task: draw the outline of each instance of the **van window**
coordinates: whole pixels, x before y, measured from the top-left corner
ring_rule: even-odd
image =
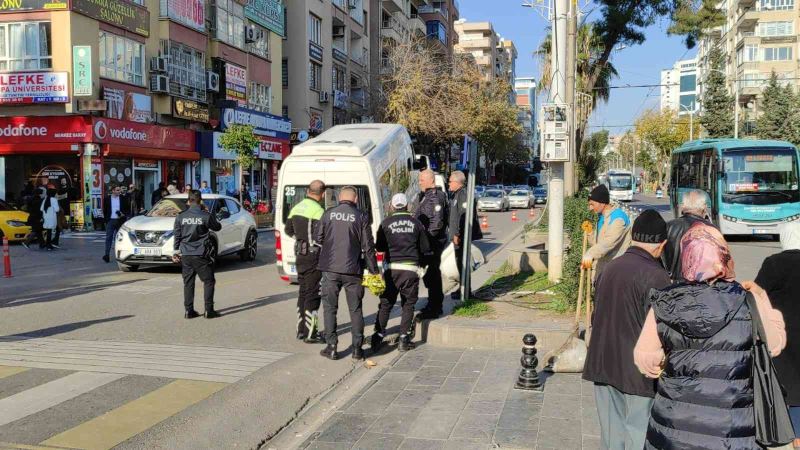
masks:
[[[285,225],[292,208],[298,204],[305,198],[307,185],[290,185],[284,187],[283,198],[284,204],[282,210],[282,220]],[[372,224],[373,218],[371,206],[371,199],[368,187],[363,185],[356,185],[358,200],[358,208],[368,214],[370,224]],[[338,194],[343,185],[336,185],[334,186],[328,185],[324,197],[324,207],[326,210],[334,207],[338,204]]]
[[[410,173],[407,166],[406,162],[402,160],[398,160],[383,173],[379,179],[379,183],[381,191],[381,199],[385,215],[391,214],[391,199],[394,194],[401,193],[406,193],[411,183]]]

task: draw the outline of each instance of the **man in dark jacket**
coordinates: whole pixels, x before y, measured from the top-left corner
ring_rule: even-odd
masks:
[[[339,195],[339,205],[325,212],[315,238],[317,245],[321,246],[318,269],[322,272],[322,300],[324,307],[324,322],[327,346],[319,354],[330,359],[338,359],[337,347],[338,343],[337,326],[338,299],[340,291],[344,288],[350,313],[352,340],[352,358],[358,360],[363,359],[363,341],[364,323],[362,305],[364,290],[362,279],[365,266],[371,274],[379,274],[374,243],[368,215],[357,208],[357,190],[351,186],[341,188]]]
[[[121,226],[127,219],[126,213],[130,210],[130,205],[127,196],[121,195],[121,187],[113,184],[109,186],[110,190],[110,195],[105,198],[103,204],[103,216],[106,226],[105,254],[102,258],[106,263],[110,262],[110,253],[112,245],[115,240],[116,234]]]
[[[466,187],[466,177],[462,171],[455,171],[451,173],[449,180],[449,188],[452,193],[449,208],[449,219],[448,232],[450,241],[454,244],[459,274],[463,269],[463,250],[466,245],[470,245],[472,240],[478,240],[483,238],[477,218],[477,207],[473,204],[473,210],[471,240],[465,239],[465,230],[468,194]],[[455,299],[459,299],[460,291],[457,291],[450,296]]]
[[[701,222],[714,226],[706,218],[708,214],[707,194],[699,190],[693,190],[684,194],[681,203],[680,209],[681,217],[673,220],[668,223],[667,228],[668,240],[661,259],[664,265],[669,273],[672,280],[676,282],[680,282],[685,281],[682,274],[680,242],[685,233],[694,223]]]
[[[188,320],[199,316],[194,307],[195,277],[199,276],[204,285],[205,318],[209,319],[219,317],[219,313],[214,310],[214,301],[215,279],[212,255],[208,255],[210,231],[221,231],[221,225],[215,216],[209,212],[203,203],[201,193],[196,190],[189,191],[187,203],[188,208],[176,217],[174,225],[174,248],[176,252],[173,256],[173,261],[181,263],[184,286],[184,296],[185,316]]]
[[[420,172],[419,181],[421,192],[418,199],[418,204],[415,210],[414,217],[419,220],[427,232],[431,249],[431,253],[426,262],[428,267],[423,279],[428,292],[428,299],[426,307],[421,311],[418,318],[423,320],[437,318],[442,314],[443,295],[442,278],[440,269],[441,261],[441,255],[448,243],[447,226],[449,218],[448,213],[448,202],[447,195],[435,185],[435,174],[432,170],[428,169]]]
[[[393,196],[391,203],[394,213],[385,219],[380,226],[377,236],[376,250],[385,253],[384,261],[389,264],[384,274],[386,289],[380,300],[378,318],[375,324],[375,332],[372,337],[371,346],[374,353],[381,347],[386,330],[391,310],[396,302],[398,293],[401,297],[402,316],[398,349],[402,353],[414,347],[411,340],[415,306],[418,296],[420,272],[423,259],[431,250],[426,231],[422,223],[407,212],[408,202],[406,195],[401,192]]]
[[[325,184],[319,180],[314,180],[309,185],[306,198],[292,208],[287,219],[285,231],[288,236],[295,238],[294,253],[295,251],[299,290],[297,304],[298,319],[297,332],[297,339],[310,343],[318,343],[318,310],[321,302],[320,289],[321,273],[318,268],[319,256],[319,249],[314,240],[314,235],[318,227],[324,211],[320,204],[325,190]]]
[[[164,197],[168,195],[164,182],[160,182],[158,186],[151,195],[151,205],[154,206]]]
[[[632,230],[632,244],[625,253],[607,264],[596,280],[596,304],[592,321],[592,334],[582,379],[593,382],[600,424],[603,447],[610,450],[638,450],[643,448],[648,424],[649,415],[655,393],[655,383],[641,374],[633,362],[633,351],[649,311],[648,294],[651,289],[662,289],[671,284],[668,275],[660,263],[659,258],[666,243],[667,228],[664,219],[654,210],[646,210],[634,222]]]

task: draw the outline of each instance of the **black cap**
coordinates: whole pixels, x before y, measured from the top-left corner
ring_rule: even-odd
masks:
[[[651,208],[642,212],[635,220],[632,229],[632,240],[636,242],[645,243],[659,244],[667,239],[667,225],[665,221],[659,213]]]
[[[605,185],[601,184],[593,189],[590,194],[589,199],[601,203],[606,204],[610,204],[610,195],[608,189]]]

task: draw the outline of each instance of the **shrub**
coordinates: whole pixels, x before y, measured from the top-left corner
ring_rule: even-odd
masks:
[[[583,231],[580,226],[585,220],[595,225],[596,217],[587,207],[588,196],[583,192],[578,196],[565,199],[564,212],[564,230],[569,236],[568,248],[565,250],[561,283],[554,289],[566,302],[566,310],[576,305],[577,299],[582,253]]]

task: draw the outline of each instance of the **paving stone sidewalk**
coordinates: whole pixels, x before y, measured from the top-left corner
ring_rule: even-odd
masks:
[[[599,425],[591,384],[581,381],[579,374],[541,375],[545,382],[545,392],[541,393],[514,390],[513,385],[519,373],[519,353],[478,350],[462,350],[423,346],[407,353],[325,422],[301,447],[307,450],[361,449],[366,450],[450,450],[494,449],[579,450],[599,449]]]

